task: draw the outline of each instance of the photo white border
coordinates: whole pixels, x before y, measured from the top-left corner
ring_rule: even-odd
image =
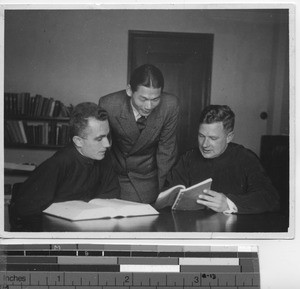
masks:
[[[239,3],[243,1],[235,1],[220,4],[214,1],[204,4],[197,1],[189,1],[189,3],[179,3],[159,1],[151,1],[153,4],[145,3],[140,3],[125,1],[128,3],[111,4],[107,1],[99,1],[102,3],[85,3],[71,4],[75,1],[67,1],[64,3],[52,1],[51,4],[44,3],[38,4],[29,1],[25,4],[14,3],[11,0],[10,3],[0,5],[0,61],[1,65],[0,74],[0,90],[3,94],[4,88],[4,11],[8,9],[46,9],[50,10],[55,9],[138,9],[228,9],[289,9],[290,13],[289,25],[290,33],[290,45],[289,49],[290,53],[290,211],[289,222],[290,224],[288,232],[278,233],[253,233],[249,232],[241,233],[227,233],[215,232],[207,233],[197,232],[185,233],[141,232],[137,233],[133,232],[126,232],[122,233],[114,232],[66,232],[60,233],[56,232],[34,233],[21,232],[19,233],[4,231],[4,218],[0,219],[0,234],[3,239],[17,241],[20,239],[31,240],[35,239],[40,240],[58,239],[67,240],[90,240],[151,240],[155,239],[164,240],[208,240],[212,239],[221,240],[226,239],[230,240],[247,239],[257,240],[268,239],[293,239],[295,234],[295,166],[295,97],[295,8],[295,4],[290,2],[284,3],[281,1],[268,1],[265,3]],[[0,141],[1,151],[1,161],[0,167],[4,173],[4,142],[2,137]],[[4,213],[4,192],[0,202],[0,210]],[[2,193],[4,185],[4,174],[1,174],[0,183]],[[3,119],[1,118],[0,134],[4,135],[3,132]],[[3,112],[3,98],[0,98],[0,105]]]

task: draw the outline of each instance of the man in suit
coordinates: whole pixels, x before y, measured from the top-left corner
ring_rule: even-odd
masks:
[[[177,123],[179,111],[178,99],[173,95],[163,92],[164,84],[164,78],[160,70],[156,67],[150,64],[144,64],[133,71],[130,81],[126,89],[101,97],[98,104],[107,111],[112,132],[112,141],[113,161],[118,175],[121,188],[121,198],[127,200],[146,203],[152,203],[156,200],[158,193],[162,188],[165,181],[166,175],[176,161],[177,153],[177,144],[176,139]]]

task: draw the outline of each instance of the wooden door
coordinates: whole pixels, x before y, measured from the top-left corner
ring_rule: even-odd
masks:
[[[178,136],[179,152],[182,153],[188,149],[197,146],[198,124],[199,115],[202,109],[210,103],[211,79],[213,44],[213,34],[179,33],[138,31],[129,31],[128,77],[135,68],[145,63],[150,63],[158,67],[163,73],[165,80],[165,86],[164,91],[175,94],[180,99],[180,116],[178,128]]]

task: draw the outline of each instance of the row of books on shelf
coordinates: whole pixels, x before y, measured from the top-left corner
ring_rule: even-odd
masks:
[[[52,97],[48,98],[38,94],[33,96],[28,93],[12,93],[4,92],[4,109],[5,115],[12,116],[21,116],[44,117],[69,117],[73,106],[68,107],[64,105],[61,101],[52,99]]]
[[[4,133],[4,140],[6,145],[20,144],[39,145],[52,145],[59,146],[66,145],[69,141],[69,126],[67,123],[53,122],[36,122],[32,121],[10,120],[5,120]]]

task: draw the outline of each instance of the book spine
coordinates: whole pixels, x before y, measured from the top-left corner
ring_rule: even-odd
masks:
[[[9,96],[9,107],[10,113],[11,115],[15,115],[14,102],[14,97],[13,93],[10,93]]]
[[[49,126],[49,144],[51,145],[55,145],[56,143],[56,131],[57,133],[56,124],[54,123],[50,123]]]
[[[61,106],[61,102],[57,100],[55,102],[53,113],[53,117],[58,117],[60,114]]]
[[[21,100],[20,101],[20,115],[23,116],[25,115],[25,93],[20,93],[20,94],[19,96]]]
[[[44,130],[45,128],[45,144],[48,145],[49,143],[49,124],[47,121],[45,124]]]
[[[61,143],[59,143],[61,132],[61,127],[58,123],[56,126],[56,134],[55,145],[59,145]]]
[[[49,102],[49,99],[45,97],[44,96],[42,106],[40,114],[40,116],[44,116],[42,117],[46,116],[47,107]]]
[[[38,142],[39,146],[41,144],[43,144],[43,124],[39,124],[38,127]]]
[[[16,132],[19,144],[20,143],[24,143],[23,137],[22,136],[20,127],[18,121],[14,120],[16,121],[12,121],[13,126]]]
[[[18,97],[16,93],[13,93],[12,96],[12,101],[13,115],[17,116],[18,114]]]
[[[61,134],[60,143],[62,145],[66,145],[69,141],[69,126],[65,124],[62,124],[62,130]]]
[[[172,207],[172,210],[175,210],[177,207],[179,203],[181,198],[182,198],[183,194],[184,193],[180,191],[178,194],[178,195]]]
[[[5,121],[4,126],[4,143],[7,144],[13,144],[15,142],[13,134],[7,122],[8,121]]]
[[[43,97],[41,95],[37,95],[37,101],[35,111],[35,116],[41,116],[41,111],[43,103]]]
[[[36,129],[37,123],[33,122],[27,122],[27,130],[29,141],[30,139],[29,143],[34,145],[35,143],[36,145]]]
[[[49,110],[48,115],[49,117],[53,117],[53,114],[55,106],[55,101],[52,99],[49,106]]]
[[[29,116],[30,114],[29,115],[30,103],[30,94],[28,93],[24,93],[24,114],[25,116]]]
[[[48,106],[49,108],[50,99],[48,98],[44,98],[44,101],[42,110],[41,114],[44,118],[45,117],[47,116]]]
[[[36,103],[36,96],[31,96],[30,101],[30,111],[29,115],[32,116],[34,116],[34,114]]]
[[[20,119],[20,121],[18,121],[18,123],[20,130],[22,138],[22,143],[26,143],[25,144],[27,143],[27,139],[26,134],[23,123]]]
[[[22,115],[22,95],[20,94],[16,94],[16,98],[17,106],[16,114],[19,116],[20,115]]]
[[[31,131],[32,126],[28,125],[28,122],[25,122],[23,123],[25,132],[27,137],[27,143],[29,144],[33,144],[32,137],[32,129]]]

